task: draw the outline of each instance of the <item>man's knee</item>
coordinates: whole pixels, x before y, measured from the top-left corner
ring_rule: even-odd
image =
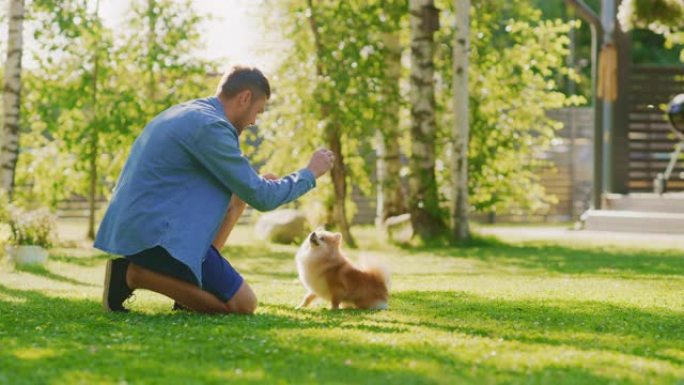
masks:
[[[255,294],[251,288],[247,283],[243,282],[241,286],[238,290],[236,294],[226,303],[228,310],[228,312],[232,313],[245,314],[253,314],[257,307],[257,299]]]

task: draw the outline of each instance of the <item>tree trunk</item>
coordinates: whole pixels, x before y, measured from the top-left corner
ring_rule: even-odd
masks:
[[[456,20],[456,33],[453,52],[453,107],[455,116],[452,137],[452,162],[451,166],[453,191],[452,200],[452,236],[459,241],[464,241],[470,238],[468,219],[468,147],[469,139],[468,72],[469,50],[470,46],[469,39],[469,19],[470,0],[455,0]]]
[[[376,169],[377,185],[376,226],[380,229],[384,228],[384,222],[388,217],[406,213],[405,196],[401,183],[400,173],[401,167],[399,141],[400,132],[399,127],[400,95],[399,84],[401,73],[401,49],[398,33],[387,33],[384,37],[385,47],[387,51],[385,55],[385,66],[388,80],[382,93],[388,96],[385,119],[381,129],[376,130]]]
[[[98,107],[98,89],[99,67],[99,48],[96,42],[93,54],[93,59],[94,63],[92,77],[92,113],[90,125],[91,131],[90,139],[89,164],[89,180],[90,184],[88,197],[89,201],[89,216],[87,237],[92,240],[95,239],[95,220],[97,207],[96,207],[98,179],[97,159],[99,152],[98,144],[99,140]],[[98,19],[99,7],[99,0],[96,1],[95,18]]]
[[[14,188],[14,179],[18,155],[19,141],[20,99],[23,43],[24,0],[9,0],[8,31],[8,44],[5,68],[5,81],[3,94],[4,102],[4,121],[2,133],[2,145],[0,153],[1,166],[0,177],[3,189],[12,197]]]
[[[92,128],[89,159],[89,177],[90,181],[89,192],[89,213],[88,230],[87,237],[92,240],[95,238],[95,220],[97,208],[96,205],[97,198],[98,176],[97,161],[98,153],[98,144],[99,136],[97,131],[98,129],[93,124]]]
[[[342,152],[342,145],[338,127],[328,127],[328,144],[330,149],[335,155],[334,165],[331,171],[331,178],[333,183],[334,189],[335,202],[333,211],[335,222],[341,233],[347,245],[354,248],[356,245],[350,231],[350,227],[346,217],[346,172]]]
[[[433,0],[409,0],[409,6],[411,33],[411,59],[410,82],[411,87],[410,96],[412,121],[411,125],[412,151],[410,161],[409,196],[409,208],[414,232],[422,238],[428,238],[445,232],[446,226],[440,214],[435,173],[435,140],[436,130],[433,52],[434,54],[434,33],[438,28],[438,13]]]
[[[340,231],[344,240],[348,246],[353,247],[357,246],[351,234],[349,224],[346,217],[346,171],[344,166],[341,137],[341,133],[339,127],[334,123],[329,122],[327,118],[330,114],[330,107],[326,102],[322,102],[321,107],[321,119],[327,121],[325,132],[329,148],[335,155],[334,165],[331,171],[331,177],[334,188],[334,205],[333,214],[336,225]],[[325,69],[323,65],[323,48],[317,22],[315,9],[312,0],[308,0],[308,4],[311,14],[309,19],[317,54],[316,67],[318,78],[325,76]]]

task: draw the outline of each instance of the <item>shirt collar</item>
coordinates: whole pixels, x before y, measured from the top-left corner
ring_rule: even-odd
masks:
[[[218,97],[214,96],[212,96],[208,98],[209,103],[216,109],[219,114],[227,120],[228,120],[227,115],[226,117],[225,112],[222,104]]]
[[[234,130],[237,136],[241,134],[228,118],[225,114],[225,112],[222,104],[218,97],[214,96],[212,96],[208,98],[209,103],[214,107],[219,115],[224,118],[230,127],[230,128]]]

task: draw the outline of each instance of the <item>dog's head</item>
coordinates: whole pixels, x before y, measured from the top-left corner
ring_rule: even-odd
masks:
[[[319,252],[325,252],[330,253],[340,248],[341,239],[342,237],[340,233],[334,233],[320,229],[313,232],[308,236],[307,241],[309,244],[312,251]]]

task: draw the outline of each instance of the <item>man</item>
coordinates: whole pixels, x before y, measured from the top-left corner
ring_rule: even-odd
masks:
[[[222,78],[215,97],[194,100],[167,109],[149,123],[134,143],[96,237],[95,248],[126,257],[107,261],[102,305],[109,311],[127,311],[123,304],[135,289],[147,289],[171,297],[181,307],[204,313],[253,313],[257,303],[255,294],[241,276],[219,253],[233,227],[247,204],[261,211],[271,210],[297,198],[315,187],[316,179],[332,168],[334,156],[329,150],[316,150],[305,168],[281,178],[271,175],[259,176],[239,150],[239,135],[247,127],[254,124],[270,96],[270,84],[257,68],[235,67]]]

